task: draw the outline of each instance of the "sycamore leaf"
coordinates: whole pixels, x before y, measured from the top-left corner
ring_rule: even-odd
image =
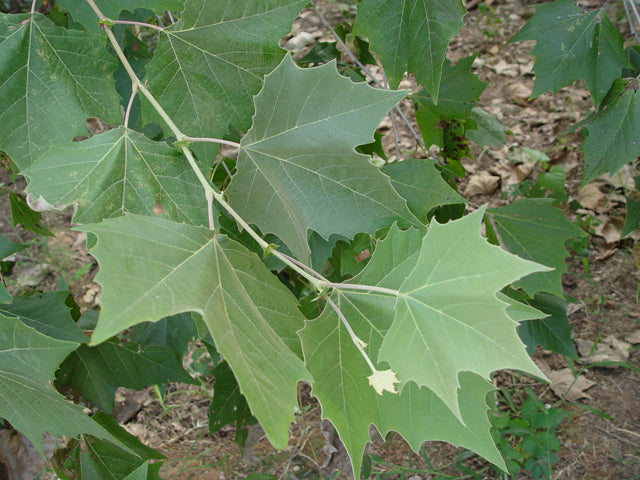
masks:
[[[477,75],[471,73],[471,67],[476,55],[459,60],[453,67],[447,59],[445,63],[442,76],[442,83],[436,103],[427,92],[423,90],[412,96],[416,109],[416,119],[426,146],[437,145],[444,148],[443,129],[443,122],[455,119],[461,121],[470,116],[487,84],[479,79]]]
[[[325,239],[334,234],[351,238],[358,232],[372,233],[398,220],[407,225],[420,225],[384,174],[369,162],[367,156],[355,152],[355,147],[370,142],[377,125],[391,107],[403,97],[404,93],[374,89],[363,83],[356,84],[338,74],[334,63],[310,69],[300,69],[288,55],[265,80],[264,88],[255,99],[256,112],[253,126],[242,140],[237,170],[227,191],[231,204],[245,220],[258,226],[263,233],[274,233],[300,260],[309,262],[308,230],[314,230]]]
[[[135,131],[119,127],[104,133],[96,135],[84,141],[55,146],[22,173],[31,180],[26,191],[33,196],[41,196],[50,204],[56,207],[77,203],[78,207],[73,220],[80,223],[92,223],[129,212],[148,215],[157,214],[159,204],[164,216],[175,221],[207,225],[207,214],[203,191],[197,178],[185,158],[163,142],[156,142]]]
[[[555,92],[579,79],[583,79],[596,105],[600,103],[627,63],[623,45],[623,39],[602,9],[587,12],[577,6],[573,0],[558,0],[551,3],[537,5],[535,14],[509,42],[532,40],[537,42],[530,54],[536,56],[535,68],[536,78],[531,97],[535,97],[550,90]]]
[[[617,79],[614,84],[609,94],[586,127],[589,134],[583,143],[582,148],[585,154],[585,165],[582,183],[586,184],[603,173],[614,173],[627,163],[633,160],[640,155],[640,91],[637,79]]]
[[[48,19],[38,13],[32,15],[0,15],[0,126],[0,149],[8,154],[20,170],[24,169],[52,145],[61,141],[71,141],[75,136],[87,135],[86,118],[96,116],[113,123],[118,122],[120,117],[119,97],[115,89],[112,74],[116,67],[115,59],[103,48],[102,36],[57,27]]]
[[[161,35],[153,58],[147,65],[149,89],[163,106],[175,123],[187,134],[196,137],[224,137],[231,126],[244,132],[250,125],[253,109],[252,98],[261,88],[263,76],[275,68],[286,53],[278,45],[279,39],[290,31],[293,20],[307,2],[306,0],[247,0],[243,1],[231,0],[187,0],[181,20],[164,31]],[[146,121],[162,122],[156,111],[143,101],[143,115]],[[194,144],[197,153],[210,153],[206,146]]]
[[[307,321],[304,329],[300,331],[306,364],[314,378],[312,391],[321,404],[323,416],[333,423],[352,460],[354,472],[359,472],[365,444],[369,441],[369,425],[374,424],[383,435],[392,430],[402,434],[416,452],[425,440],[440,440],[471,449],[498,465],[503,466],[500,455],[491,439],[485,396],[492,386],[475,374],[461,373],[459,379],[461,387],[457,395],[464,424],[454,415],[449,407],[429,389],[408,382],[399,394],[384,392],[380,396],[369,383],[370,369],[356,348],[336,313],[331,309],[326,309],[318,319]],[[379,242],[371,260],[362,272],[349,282],[393,289],[398,289],[414,267],[420,253],[423,233],[415,230],[401,231],[394,225],[385,240]],[[370,358],[375,361],[381,344],[392,322],[396,300],[394,296],[367,291],[335,290],[331,297],[349,322],[356,335],[367,344],[365,348]],[[376,367],[382,371],[387,368],[385,364],[380,364]]]
[[[522,199],[508,205],[488,210],[493,219],[499,235],[504,245],[508,251],[521,257],[553,268],[553,271],[539,272],[528,276],[514,283],[515,287],[522,288],[531,298],[536,292],[547,291],[562,298],[563,293],[562,284],[562,276],[566,271],[565,258],[569,255],[564,245],[568,239],[587,235],[583,231],[568,221],[561,210],[552,205],[554,199]]]
[[[107,17],[113,20],[119,19],[120,12],[124,10],[134,11],[136,9],[146,9],[151,10],[159,15],[168,10],[182,10],[183,0],[137,0],[133,6],[131,0],[94,0],[101,12]],[[96,32],[100,32],[99,19],[93,11],[86,0],[58,0],[57,5],[71,13],[73,20],[85,26],[89,31]]]
[[[529,353],[533,354],[536,345],[540,345],[546,350],[552,351],[568,357],[576,358],[577,356],[572,337],[572,331],[567,314],[565,301],[559,297],[545,293],[537,293],[533,299],[519,299],[539,311],[544,313],[542,317],[527,319],[523,321],[518,329],[518,334],[526,345]]]
[[[18,318],[0,315],[0,416],[8,421],[31,441],[39,452],[44,456],[42,448],[42,433],[47,432],[54,436],[67,435],[73,437],[85,433],[119,444],[118,440],[83,413],[81,408],[70,403],[52,387],[52,382],[55,371],[66,356],[78,347],[78,343],[51,338],[22,323]]]
[[[65,384],[69,384],[74,388],[81,391],[83,396],[97,405],[105,412],[112,413],[114,408],[114,397],[116,388],[122,387],[139,390],[149,385],[165,383],[170,381],[185,383],[198,383],[189,376],[182,366],[182,357],[167,346],[142,346],[131,342],[122,346],[108,342],[92,347],[82,345],[67,358],[61,367],[60,377]]]
[[[72,319],[70,309],[66,304],[66,299],[71,293],[67,291],[53,291],[49,292],[39,292],[14,298],[11,304],[0,305],[0,315],[19,317],[24,324],[34,328],[43,334],[56,339],[81,343],[88,342],[88,338]]]
[[[362,0],[359,4],[353,33],[368,36],[372,48],[376,53],[383,66],[391,88],[396,89],[406,70],[413,73],[418,81],[437,102],[439,97],[439,93],[446,51],[450,40],[463,25],[463,20],[466,10],[460,0]]]
[[[463,218],[443,225],[432,222],[423,240],[418,258],[413,269],[400,287],[394,320],[381,346],[378,360],[387,362],[403,383],[414,381],[420,386],[426,386],[438,395],[457,417],[462,420],[457,391],[459,387],[459,373],[466,370],[487,379],[494,370],[506,368],[517,369],[544,377],[529,357],[516,333],[517,324],[505,312],[505,303],[496,298],[496,293],[503,287],[530,273],[547,270],[546,267],[521,259],[485,241],[479,233],[484,207]]]
[[[288,442],[288,430],[297,401],[296,385],[298,380],[309,380],[310,376],[300,359],[288,345],[288,339],[295,339],[303,320],[294,298],[263,264],[257,256],[238,243],[201,227],[175,223],[159,218],[129,214],[125,216],[78,228],[97,235],[97,244],[91,251],[102,267],[95,280],[102,285],[101,315],[92,337],[94,345],[130,326],[187,311],[199,313],[208,327],[218,350],[230,364],[253,413],[259,420],[271,442],[278,448],[284,448]]]
[[[382,172],[390,176],[392,185],[401,196],[407,200],[408,207],[420,221],[426,224],[429,220],[428,215],[434,208],[443,205],[467,203],[465,199],[456,192],[444,179],[441,173],[435,166],[436,161],[429,159],[406,159],[400,162],[395,162],[382,168]]]

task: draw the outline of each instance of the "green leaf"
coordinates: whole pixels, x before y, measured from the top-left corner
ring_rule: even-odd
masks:
[[[566,310],[566,303],[561,298],[545,293],[537,293],[534,298],[521,300],[547,315],[543,318],[533,319],[528,319],[522,323],[518,329],[519,336],[527,346],[528,353],[533,354],[536,345],[540,345],[545,349],[573,358],[577,357],[572,338],[572,332]]]
[[[115,124],[120,118],[119,98],[115,89],[112,74],[116,67],[114,59],[103,47],[102,36],[57,27],[40,13],[32,15],[0,15],[0,125],[0,149],[7,153],[20,170],[28,166],[54,143],[70,141],[76,136],[87,135],[86,118],[96,116]]]
[[[519,258],[485,241],[479,233],[484,207],[463,218],[443,225],[432,222],[422,243],[419,257],[400,288],[394,321],[382,344],[378,360],[387,362],[404,384],[413,380],[420,386],[426,386],[438,395],[457,417],[462,419],[457,393],[460,372],[469,371],[487,379],[494,370],[506,368],[517,369],[544,377],[529,357],[516,333],[517,324],[505,312],[505,304],[494,296],[501,288],[530,273],[547,270],[547,268]]]
[[[147,66],[149,89],[171,117],[184,132],[194,137],[224,137],[231,127],[245,131],[250,126],[253,109],[252,97],[260,90],[263,77],[277,66],[285,53],[278,45],[279,39],[290,31],[293,20],[307,2],[306,0],[274,0],[267,2],[260,0],[222,0],[213,2],[205,0],[187,0],[181,20],[162,32],[153,59]],[[143,118],[147,121],[163,122],[147,102],[143,102]],[[213,148],[195,144],[197,154],[211,154]]]
[[[94,344],[106,339],[127,327],[178,313],[191,311],[201,314],[210,331],[218,350],[230,364],[253,413],[259,420],[271,442],[278,448],[284,448],[288,442],[288,428],[297,402],[296,383],[300,380],[309,380],[310,376],[295,351],[300,348],[296,332],[302,325],[303,319],[291,294],[264,266],[258,257],[239,244],[222,235],[217,235],[204,228],[170,222],[163,219],[130,214],[126,216],[79,228],[97,235],[97,243],[92,252],[102,266],[96,278],[103,288],[101,317],[92,338]]]
[[[93,223],[129,212],[147,215],[161,215],[176,221],[204,225],[208,223],[204,193],[196,176],[185,158],[165,143],[155,142],[141,134],[122,126],[82,141],[55,146],[22,173],[31,180],[26,191],[33,196],[42,196],[48,203],[58,207],[77,203],[78,207],[74,217],[74,222]]]
[[[120,441],[122,445],[126,445],[130,452],[134,453],[142,459],[148,459],[161,460],[167,458],[158,451],[143,444],[134,436],[125,430],[112,416],[102,412],[95,412],[92,417],[94,421],[103,427],[107,431]]]
[[[131,0],[95,0],[95,3],[103,14],[107,17],[113,20],[118,20],[120,16],[120,12],[124,10],[134,11],[136,9],[149,9],[159,15],[168,10],[182,10],[183,0],[137,0],[133,6]],[[59,0],[57,4],[70,13],[75,21],[83,25],[90,31],[96,33],[100,31],[99,19],[90,7],[86,0]]]
[[[93,347],[82,345],[66,359],[62,366],[59,376],[64,384],[69,384],[74,388],[81,391],[83,396],[100,407],[105,412],[112,413],[114,408],[114,397],[117,386],[139,390],[149,385],[165,383],[171,381],[194,384],[198,383],[186,373],[182,365],[182,357],[170,348],[161,346],[144,346],[131,342],[121,346],[113,343],[106,342]]]
[[[511,133],[508,129],[502,125],[491,115],[478,107],[474,107],[470,115],[470,121],[465,132],[467,138],[481,147],[488,146],[497,147],[502,145],[506,142],[505,133]]]
[[[436,207],[443,205],[466,203],[465,199],[458,194],[443,178],[441,173],[435,166],[435,160],[427,159],[406,159],[383,167],[382,171],[391,178],[392,185],[401,196],[406,199],[409,209],[420,221],[426,224],[429,220],[428,214]]]
[[[23,244],[19,244],[9,241],[4,235],[0,235],[0,260],[1,260],[28,247],[28,245]]]
[[[416,119],[426,146],[435,145],[444,147],[443,130],[443,123],[455,119],[462,120],[470,116],[472,112],[487,84],[479,79],[477,75],[470,73],[471,66],[477,54],[470,57],[462,58],[453,67],[447,59],[444,65],[441,88],[436,103],[427,92],[423,90],[412,96],[416,109]]]
[[[156,322],[149,322],[135,325],[132,329],[131,333],[129,337],[132,342],[139,344],[144,347],[153,346],[167,347],[174,352],[180,359],[184,356],[192,339],[198,337],[198,331],[196,323],[190,313],[185,313],[164,318]]]
[[[391,88],[397,88],[404,73],[408,71],[414,74],[417,80],[437,102],[438,100],[446,51],[450,40],[463,25],[463,17],[467,13],[460,0],[362,0],[359,4],[354,29],[354,34],[361,34],[368,37],[372,48],[377,54],[383,66]]]
[[[354,151],[355,146],[371,142],[375,128],[390,108],[403,97],[404,93],[374,89],[363,83],[356,84],[338,74],[333,63],[310,69],[300,69],[288,55],[265,80],[264,89],[255,97],[256,112],[253,126],[242,140],[237,170],[227,191],[231,204],[245,220],[258,226],[263,233],[272,233],[279,237],[300,260],[309,262],[308,231],[312,229],[326,239],[333,233],[351,238],[357,233],[372,233],[398,220],[405,225],[421,225],[408,209],[404,200],[395,192],[388,178],[369,162],[367,157]]]
[[[512,253],[521,257],[553,268],[553,271],[540,272],[526,277],[514,283],[515,287],[522,288],[531,298],[535,293],[543,291],[562,297],[562,276],[566,271],[565,258],[569,255],[564,245],[567,239],[584,236],[584,232],[567,220],[562,211],[552,205],[554,199],[521,199],[509,205],[488,210],[494,221],[499,235],[505,247]]]
[[[252,415],[247,403],[246,399],[242,394],[236,379],[227,362],[223,361],[213,370],[212,374],[215,379],[214,392],[209,409],[209,432],[213,433],[218,431],[226,425],[233,423],[235,424],[235,441],[242,447],[245,443],[247,435],[247,427],[256,423],[257,421]]]
[[[509,42],[534,40],[538,43],[529,53],[537,57],[534,70],[537,75],[531,97],[536,97],[545,92],[551,90],[555,92],[579,79],[584,80],[596,106],[603,100],[613,83],[621,75],[622,69],[628,64],[621,36],[609,20],[603,9],[588,12],[579,7],[571,0],[558,0],[551,3],[537,5],[535,14]]]
[[[585,154],[585,163],[582,183],[584,185],[603,173],[614,173],[627,163],[633,161],[640,153],[640,142],[636,139],[640,138],[640,92],[637,79],[617,79],[614,84],[611,91],[587,126],[588,136],[584,141],[582,148]]]
[[[356,348],[334,310],[327,307],[318,319],[307,321],[304,329],[300,331],[306,363],[314,378],[312,393],[319,399],[324,417],[329,419],[336,428],[352,460],[354,472],[359,472],[364,445],[369,441],[369,425],[373,423],[383,435],[393,429],[404,436],[416,452],[425,440],[442,440],[474,450],[501,467],[503,462],[490,437],[485,396],[492,386],[474,374],[464,373],[460,375],[461,389],[458,393],[463,422],[457,419],[448,406],[429,389],[410,383],[398,394],[385,393],[378,395],[368,383],[367,378],[371,371]],[[395,297],[386,294],[353,290],[335,290],[331,298],[336,303],[358,337],[366,343],[365,349],[374,363],[384,337],[391,325],[396,301]],[[384,240],[379,242],[373,257],[362,273],[347,283],[363,284],[393,289],[399,288],[419,257],[423,233],[415,230],[401,232],[395,225]],[[386,368],[382,363],[377,368]]]
[[[19,317],[24,324],[34,328],[41,333],[55,339],[83,343],[90,340],[77,325],[71,316],[70,308],[65,304],[70,293],[66,291],[53,291],[51,292],[39,292],[15,298],[11,304],[0,305],[0,315]]]
[[[631,233],[635,230],[640,226],[640,201],[637,201],[627,196],[626,200],[627,206],[627,210],[624,223],[623,230],[621,234],[621,238],[623,238]]]
[[[41,213],[31,209],[22,196],[17,195],[13,191],[9,191],[9,196],[13,226],[21,224],[25,230],[31,231],[39,235],[48,236],[54,236],[43,223]]]
[[[66,435],[74,437],[82,433],[87,433],[118,444],[118,440],[83,413],[80,407],[71,404],[52,387],[53,376],[58,366],[67,355],[78,347],[78,343],[53,339],[25,325],[17,318],[6,317],[0,313],[0,416],[10,422],[12,426],[24,434],[44,457],[42,442],[42,433],[47,432],[54,436]]]

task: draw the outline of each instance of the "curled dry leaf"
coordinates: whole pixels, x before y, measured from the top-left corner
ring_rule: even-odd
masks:
[[[465,196],[472,196],[482,194],[492,194],[498,186],[500,182],[500,177],[492,175],[486,171],[481,171],[477,174],[471,176],[468,184],[464,192]]]
[[[606,199],[604,194],[600,190],[600,183],[596,182],[592,182],[584,186],[580,191],[578,195],[578,200],[581,205],[586,208],[593,210],[598,210],[604,203]]]
[[[583,376],[579,376],[576,380],[570,368],[565,368],[560,370],[546,373],[551,383],[550,387],[555,394],[560,398],[564,398],[570,401],[577,401],[581,399],[592,399],[592,397],[588,394],[585,391],[595,385],[596,382],[589,380]]]
[[[614,335],[610,335],[600,342],[596,343],[590,340],[580,339],[576,339],[576,343],[581,360],[588,364],[604,362],[626,362],[629,357],[630,344],[622,340],[617,339]]]

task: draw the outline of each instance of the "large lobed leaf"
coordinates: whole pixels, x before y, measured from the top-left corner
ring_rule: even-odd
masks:
[[[261,88],[263,76],[275,68],[286,53],[278,45],[279,39],[290,31],[293,20],[307,0],[247,0],[243,1],[231,0],[187,0],[181,20],[164,31],[161,35],[153,58],[147,66],[150,90],[162,105],[176,124],[187,134],[196,137],[224,137],[231,127],[244,131],[250,126],[253,110],[252,97]],[[143,101],[143,115],[147,121],[162,121],[157,113]],[[196,144],[198,154],[211,153],[212,148]]]
[[[620,75],[627,62],[622,38],[603,10],[585,11],[576,5],[573,0],[558,0],[551,3],[537,5],[535,14],[527,23],[510,41],[536,40],[537,44],[530,53],[536,56],[536,62],[534,68],[536,79],[532,93],[533,98],[549,90],[555,92],[579,79],[584,80],[596,105],[602,101],[613,83]]]
[[[485,241],[479,234],[484,208],[465,217],[442,225],[432,222],[424,238],[417,258],[400,287],[394,320],[380,347],[379,361],[387,361],[403,384],[413,381],[432,390],[462,420],[458,394],[460,372],[472,372],[487,379],[493,371],[505,368],[517,369],[544,377],[527,354],[516,332],[517,323],[505,312],[505,303],[496,298],[496,291],[528,274],[549,268],[519,258]]]
[[[97,116],[109,122],[118,122],[120,118],[119,98],[115,89],[112,74],[117,67],[113,57],[104,49],[101,36],[57,27],[48,19],[39,13],[32,15],[0,15],[0,126],[0,149],[8,154],[20,170],[24,169],[52,145],[61,141],[70,141],[76,136],[87,134],[86,117]]]
[[[359,3],[354,32],[368,37],[372,48],[379,57],[388,79],[390,88],[396,89],[404,73],[408,71],[414,74],[419,85],[423,85],[437,104],[438,99],[448,43],[463,25],[463,20],[466,10],[460,0],[364,0]]]
[[[561,210],[552,205],[553,199],[521,199],[509,205],[487,210],[493,219],[498,233],[505,247],[512,253],[526,259],[551,267],[552,271],[534,273],[514,283],[515,287],[521,288],[532,298],[536,292],[549,292],[559,297],[563,297],[562,276],[567,270],[565,258],[569,255],[565,247],[565,242],[569,239],[586,235],[583,231],[568,221]]]
[[[354,152],[356,146],[370,142],[373,138],[373,132],[386,113],[405,93],[373,89],[365,84],[356,84],[338,74],[334,63],[311,69],[299,69],[288,55],[265,80],[264,88],[255,99],[256,110],[253,126],[242,140],[237,170],[227,191],[231,204],[245,220],[258,226],[263,233],[274,233],[302,261],[309,262],[308,230],[314,230],[325,238],[335,234],[350,238],[361,232],[372,233],[398,220],[404,225],[421,225],[408,209],[406,203],[393,188],[388,178],[369,162],[367,156]]]
[[[202,225],[208,223],[203,191],[195,174],[184,157],[163,142],[155,142],[141,134],[124,127],[119,127],[83,141],[54,146],[22,173],[31,180],[26,191],[33,196],[41,196],[50,204],[56,207],[77,204],[74,221],[82,223],[92,223],[129,212],[148,215],[163,215],[172,220]]]
[[[296,351],[300,346],[295,333],[302,325],[303,318],[292,295],[266,268],[257,256],[238,243],[201,227],[175,223],[156,217],[130,215],[79,228],[97,235],[97,243],[92,252],[102,267],[96,279],[103,288],[100,318],[91,342],[96,344],[132,325],[187,311],[200,313],[208,327],[218,350],[230,364],[251,409],[260,422],[272,443],[278,448],[284,448],[288,442],[288,430],[297,401],[297,381],[311,379]]]
[[[458,379],[454,376],[449,379],[451,384],[461,383],[457,398],[461,419],[457,418],[450,407],[431,390],[409,382],[399,394],[384,393],[379,396],[366,380],[371,371],[356,348],[337,314],[327,307],[319,319],[308,321],[300,333],[307,366],[314,377],[313,394],[319,399],[324,417],[330,419],[336,428],[352,460],[355,474],[359,472],[365,444],[369,441],[369,425],[374,424],[384,436],[392,429],[404,436],[416,452],[425,440],[439,440],[472,449],[497,465],[503,466],[501,458],[491,439],[485,396],[492,386],[476,374],[461,373]],[[348,282],[398,290],[418,262],[423,241],[423,233],[415,230],[402,231],[393,226],[387,237],[378,244],[370,262],[361,273]],[[387,294],[367,291],[338,290],[333,293],[332,298],[361,340],[366,343],[365,350],[374,362],[393,321],[396,298]],[[378,369],[387,368],[385,363],[378,363]]]
[[[583,178],[583,185],[604,173],[614,173],[627,163],[631,162],[640,155],[640,92],[637,78],[616,80],[608,96],[586,126],[589,135],[585,139],[582,147],[585,154],[585,162]]]
[[[42,433],[47,432],[54,436],[68,435],[74,437],[80,434],[90,434],[122,446],[113,436],[83,413],[82,408],[70,403],[52,387],[52,382],[55,371],[66,356],[78,347],[79,343],[51,338],[26,325],[18,317],[10,317],[0,314],[0,416],[10,422],[12,426],[24,434],[42,455]]]

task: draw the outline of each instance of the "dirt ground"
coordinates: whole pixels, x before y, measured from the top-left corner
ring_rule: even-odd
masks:
[[[533,13],[533,7],[514,0],[494,0],[486,10],[472,9],[466,19],[466,28],[453,40],[448,57],[454,62],[479,51],[473,70],[489,85],[481,97],[481,105],[511,131],[503,148],[472,151],[474,159],[464,162],[469,174],[459,188],[473,204],[503,205],[517,193],[516,186],[540,172],[540,166],[525,159],[518,163],[508,160],[521,146],[547,153],[550,165],[561,165],[567,172],[568,202],[579,202],[579,208],[566,212],[569,218],[589,225],[594,233],[585,245],[566,260],[569,271],[564,278],[565,293],[575,298],[568,311],[574,338],[582,356],[617,362],[617,365],[588,367],[587,361],[572,363],[560,355],[538,350],[533,357],[544,371],[557,373],[569,366],[580,372],[580,379],[568,393],[509,373],[496,376],[496,385],[513,389],[532,388],[545,404],[571,412],[556,432],[560,446],[552,477],[559,480],[640,479],[640,374],[624,365],[640,368],[640,307],[636,299],[640,282],[640,243],[637,238],[619,239],[624,212],[624,193],[633,187],[632,178],[639,173],[636,163],[612,179],[600,179],[580,190],[581,166],[580,133],[564,134],[569,127],[587,116],[591,107],[587,91],[581,83],[529,101],[533,81],[533,58],[527,55],[533,43],[507,44],[508,40]],[[208,408],[212,385],[205,377],[203,386],[169,385],[162,405],[150,388],[142,392],[119,391],[116,398],[125,428],[150,446],[161,451],[168,459],[163,469],[163,478],[186,480],[258,479],[293,479],[348,478],[346,457],[328,425],[321,421],[321,412],[306,386],[301,387],[302,410],[291,430],[289,449],[275,452],[258,430],[255,434],[255,447],[241,452],[233,442],[234,430],[230,425],[214,435],[208,434]],[[57,288],[60,270],[81,306],[94,306],[99,287],[91,281],[97,269],[84,251],[82,236],[67,230],[68,214],[47,218],[55,234],[32,255],[31,249],[20,253],[40,266],[39,273],[16,271],[13,275],[31,280],[36,288],[47,289]],[[426,444],[420,454],[413,453],[399,435],[393,435],[385,442],[374,434],[370,452],[380,459],[373,462],[373,473],[397,472],[385,478],[429,479],[436,478],[508,478],[491,472],[484,461],[472,456],[459,463],[476,472],[475,476],[451,464],[465,457],[461,450],[439,442]],[[330,40],[329,33],[312,10],[306,10],[295,23],[291,38]],[[323,0],[315,3],[333,25],[352,15],[353,9],[347,5],[328,5]],[[400,151],[415,154],[415,141],[408,129],[396,121]],[[391,120],[383,122],[384,146],[393,159],[396,148]],[[629,29],[624,16],[616,14],[617,2],[611,2],[611,17],[627,39]],[[6,213],[0,220],[1,231],[24,236],[24,232],[12,229]],[[193,354],[190,363],[198,367],[204,360]],[[416,88],[409,78],[400,87]],[[524,470],[517,478],[535,478]],[[408,102],[403,108],[411,119]]]

